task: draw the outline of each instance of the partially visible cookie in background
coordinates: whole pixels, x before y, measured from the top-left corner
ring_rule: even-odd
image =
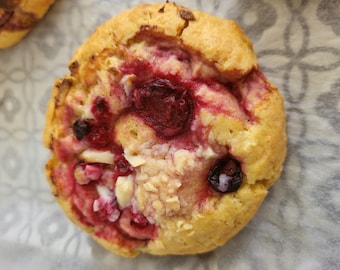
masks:
[[[22,40],[27,33],[42,19],[50,7],[54,2],[54,0],[0,0],[0,49],[9,47],[17,43]]]

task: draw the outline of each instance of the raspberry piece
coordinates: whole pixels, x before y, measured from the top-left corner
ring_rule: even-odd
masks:
[[[125,158],[122,153],[118,155],[115,155],[114,163],[115,165],[115,170],[114,172],[117,177],[120,176],[126,176],[132,173],[133,169],[130,164]]]
[[[153,239],[156,237],[157,233],[157,229],[155,225],[150,223],[149,222],[141,213],[137,213],[131,209],[133,208],[131,207],[129,208],[125,208],[121,214],[120,218],[119,219],[119,227],[123,232],[124,233],[132,238],[143,240]]]
[[[115,222],[119,217],[120,216],[120,212],[118,208],[118,206],[114,193],[106,187],[104,186],[97,186],[97,190],[99,197],[100,198],[95,199],[93,203],[93,212],[95,212],[98,216],[100,218],[103,220],[107,220],[111,222]]]
[[[99,180],[103,173],[103,166],[100,164],[86,164],[85,167],[85,174],[90,180],[94,181]]]
[[[111,142],[111,136],[109,130],[109,126],[108,128],[105,124],[95,123],[90,123],[88,119],[79,119],[73,124],[72,129],[75,136],[78,140],[81,140],[85,138],[89,145],[93,148],[101,150],[107,147],[108,147]]]
[[[110,116],[109,104],[108,103],[103,97],[97,96],[92,106],[91,111],[92,112],[96,119],[100,120],[109,118]]]
[[[73,124],[72,129],[75,136],[78,140],[82,140],[85,136],[89,134],[91,130],[91,126],[88,120],[86,119],[79,119]]]
[[[161,78],[157,78],[141,83],[136,87],[132,93],[132,98],[133,106],[137,114],[143,118],[146,124],[154,128],[158,135],[167,139],[172,138],[185,132],[188,128],[192,119],[193,113],[193,102],[188,92],[182,87],[166,79]]]
[[[103,149],[109,146],[111,141],[111,137],[109,131],[109,129],[105,126],[100,126],[98,127],[93,127],[87,137],[87,140],[90,146],[96,149]]]
[[[124,74],[134,74],[139,78],[149,78],[152,70],[151,64],[148,62],[147,61],[132,57],[133,58],[127,58],[125,63],[120,67],[121,72]]]
[[[237,191],[240,186],[242,182],[243,177],[239,162],[233,158],[228,156],[219,160],[209,173],[208,177],[208,181],[214,190],[218,192],[227,193]]]
[[[137,226],[141,228],[145,227],[149,225],[149,222],[144,215],[143,216],[140,212],[134,211],[132,208],[131,210],[131,219],[130,224],[133,226]]]
[[[75,166],[74,172],[74,176],[78,184],[82,185],[86,185],[92,181],[96,181],[100,179],[103,173],[103,166],[100,164],[92,164],[80,163]]]

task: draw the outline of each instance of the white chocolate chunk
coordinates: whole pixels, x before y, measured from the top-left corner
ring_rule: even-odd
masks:
[[[109,201],[113,200],[115,196],[114,197],[114,192],[113,192],[107,187],[102,185],[98,185],[97,186],[96,185],[97,191],[100,197],[107,201]]]
[[[218,156],[217,153],[214,152],[212,148],[208,147],[204,152],[203,150],[203,156],[207,159],[216,158]]]
[[[176,232],[178,232],[192,230],[193,226],[190,224],[183,222],[185,221],[180,220],[176,222],[177,229]]]
[[[131,175],[127,176],[121,176],[117,178],[116,186],[115,191],[117,201],[120,207],[123,208],[127,207],[130,202],[133,195],[134,187],[134,177]]]
[[[148,182],[147,182],[143,184],[144,189],[149,192],[153,192],[157,193],[158,191],[158,189],[152,184],[154,183]]]
[[[94,201],[93,206],[93,211],[95,212],[99,211],[103,208],[104,208],[106,204],[111,202],[113,201],[115,197],[114,193],[105,186],[99,185],[97,185],[96,188],[99,195],[99,198]]]
[[[174,197],[167,198],[166,201],[166,208],[167,212],[174,211],[179,211],[180,207],[180,202],[178,196],[172,196]]]
[[[118,219],[120,215],[120,211],[118,209],[114,209],[114,210],[110,216],[109,216],[108,220],[112,222],[115,222],[117,219],[118,221]]]
[[[193,164],[193,159],[191,154],[188,150],[182,149],[178,150],[174,153],[174,164],[177,172],[181,174],[183,174],[184,173],[186,168],[191,167]]]
[[[108,214],[107,218],[108,218],[109,221],[114,222],[118,219],[120,215],[120,211],[114,206],[115,196],[114,192],[105,186],[97,185],[97,191],[99,195],[98,199],[94,200],[93,205],[93,212],[97,212],[102,210]]]
[[[109,57],[105,60],[105,64],[110,67],[115,67],[119,65],[120,61],[118,57],[112,56],[110,57]]]
[[[161,212],[163,209],[164,208],[162,202],[160,200],[156,200],[152,202],[152,207],[156,210],[158,211],[156,212]]]
[[[133,81],[136,77],[136,75],[132,74],[127,74],[129,75],[124,75],[121,80],[122,81],[120,81],[127,96],[129,96],[130,93],[132,89],[133,85]]]
[[[83,118],[88,119],[94,119],[94,116],[92,112],[91,111],[91,107],[89,106],[82,106],[83,110]]]
[[[92,162],[108,164],[113,164],[114,162],[114,155],[112,152],[108,151],[89,150],[85,150],[85,151],[81,153],[80,158],[84,160],[86,162]]]
[[[127,154],[129,153],[124,153],[124,156],[126,160],[130,163],[132,167],[137,167],[142,165],[146,163],[146,160],[140,156],[134,156]]]
[[[93,203],[93,211],[96,212],[100,210],[100,205],[99,200],[95,200]]]

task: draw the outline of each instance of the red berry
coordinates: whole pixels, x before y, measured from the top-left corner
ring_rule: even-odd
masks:
[[[119,227],[122,231],[125,234],[132,238],[143,240],[154,239],[157,235],[157,228],[155,224],[151,224],[143,215],[142,213],[137,213],[131,209],[133,208],[131,207],[129,208],[125,208],[122,213],[119,219],[118,223]]]
[[[126,176],[132,173],[133,169],[129,163],[125,158],[122,153],[118,155],[115,155],[114,163],[115,165],[115,174],[117,177],[120,176]]]
[[[149,221],[146,218],[142,213],[138,212],[131,211],[131,219],[130,223],[132,226],[136,226],[141,227],[139,228],[145,227],[149,225]]]
[[[166,79],[160,78],[156,78],[143,83],[139,83],[132,93],[133,106],[137,114],[143,118],[147,125],[151,126],[162,137],[169,139],[181,134],[189,128],[193,115],[193,103],[188,91],[182,87]]]
[[[93,103],[91,110],[91,111],[97,120],[101,120],[106,119],[110,117],[110,110],[108,102],[102,97],[98,96]]]
[[[90,146],[96,149],[102,149],[106,148],[110,145],[111,141],[111,136],[109,131],[107,127],[105,126],[100,126],[98,127],[93,127],[91,131],[87,137],[87,140]]]
[[[106,221],[107,220],[113,222],[115,222],[119,217],[121,212],[120,211],[117,204],[116,200],[108,201],[103,200],[100,198],[96,200],[98,209],[97,211],[94,211],[98,216],[101,219]]]

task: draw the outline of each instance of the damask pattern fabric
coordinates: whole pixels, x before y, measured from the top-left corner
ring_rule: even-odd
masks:
[[[46,108],[54,80],[67,73],[66,64],[76,48],[92,33],[96,26],[118,13],[143,1],[93,0],[72,1],[58,0],[41,23],[19,44],[12,48],[0,51],[0,269],[211,269],[340,269],[339,249],[340,245],[340,135],[340,0],[334,0],[277,0],[273,1],[265,0],[254,1],[246,0],[184,0],[175,2],[189,7],[203,10],[218,16],[236,20],[251,38],[262,69],[268,78],[276,84],[285,98],[289,144],[283,175],[271,190],[259,212],[243,231],[223,247],[205,255],[178,257],[155,257],[144,255],[132,260],[121,258],[106,251],[69,222],[55,202],[44,176],[44,166],[49,154],[42,146],[41,140]]]

